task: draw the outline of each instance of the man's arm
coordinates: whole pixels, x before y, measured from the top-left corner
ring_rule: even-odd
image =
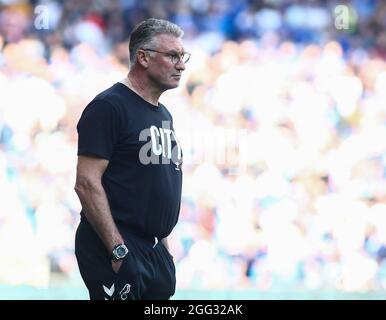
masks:
[[[79,156],[78,158],[76,180],[75,190],[79,198],[82,205],[83,211],[92,226],[103,242],[108,252],[111,253],[115,245],[122,243],[125,243],[112,217],[111,212],[106,194],[102,184],[102,176],[108,165],[109,161],[104,159],[85,156]],[[113,262],[113,269],[117,271],[119,269],[121,262]]]

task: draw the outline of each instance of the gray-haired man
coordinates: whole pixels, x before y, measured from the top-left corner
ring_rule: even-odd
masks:
[[[168,299],[175,293],[175,266],[167,244],[167,237],[177,223],[180,208],[182,179],[182,152],[173,129],[173,120],[166,107],[157,101],[163,92],[177,87],[190,55],[184,49],[181,39],[183,32],[178,26],[166,20],[148,19],[138,24],[131,33],[129,46],[130,56],[130,70],[127,77],[96,96],[86,107],[78,123],[78,153],[77,176],[75,189],[82,204],[81,221],[76,233],[75,251],[81,275],[89,291],[91,299]]]

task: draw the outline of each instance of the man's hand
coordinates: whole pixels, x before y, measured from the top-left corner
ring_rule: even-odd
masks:
[[[163,238],[161,241],[165,247],[169,254],[173,259],[174,261],[174,256],[171,254],[170,249],[169,247],[167,238]]]
[[[118,273],[120,269],[122,264],[122,260],[118,260],[116,261],[112,261],[112,268],[115,273]]]

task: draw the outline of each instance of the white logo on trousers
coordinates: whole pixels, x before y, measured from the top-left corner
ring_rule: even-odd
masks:
[[[104,285],[103,286],[104,292],[110,297],[112,297],[114,293],[115,289],[114,282],[110,288],[109,288]],[[109,299],[105,297],[105,300],[109,300]]]
[[[126,300],[127,298],[127,294],[130,292],[131,286],[130,284],[126,284],[120,292],[121,301],[122,300]]]

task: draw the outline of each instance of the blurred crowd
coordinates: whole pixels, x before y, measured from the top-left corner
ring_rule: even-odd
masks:
[[[169,240],[177,268],[177,284],[180,289],[196,289],[317,290],[368,291],[386,289],[386,120],[385,1],[249,1],[245,0],[135,1],[40,1],[0,0],[0,266],[0,284],[48,286],[58,274],[69,281],[79,277],[74,254],[74,235],[79,219],[80,204],[74,191],[77,142],[76,124],[83,109],[96,94],[123,78],[128,69],[127,38],[132,26],[148,16],[171,19],[186,31],[185,46],[192,55],[179,87],[166,93],[161,99],[174,116],[175,129],[184,150],[184,183],[180,219]],[[341,3],[351,6],[349,30],[337,30],[334,26],[334,8]]]
[[[185,32],[185,39],[193,39],[209,52],[214,52],[219,50],[224,40],[240,41],[244,39],[259,38],[268,33],[272,33],[282,41],[291,40],[298,44],[311,42],[320,44],[334,38],[340,42],[344,51],[360,48],[377,52],[382,55],[386,55],[386,4],[380,0],[206,0],[80,0],[0,0],[0,31],[5,42],[16,42],[27,37],[39,38],[44,46],[44,56],[49,59],[54,48],[59,47],[70,49],[81,43],[88,43],[100,53],[113,52],[123,63],[127,62],[126,41],[134,25],[147,17],[157,17],[171,20],[181,26]],[[349,15],[349,23],[341,21]]]

